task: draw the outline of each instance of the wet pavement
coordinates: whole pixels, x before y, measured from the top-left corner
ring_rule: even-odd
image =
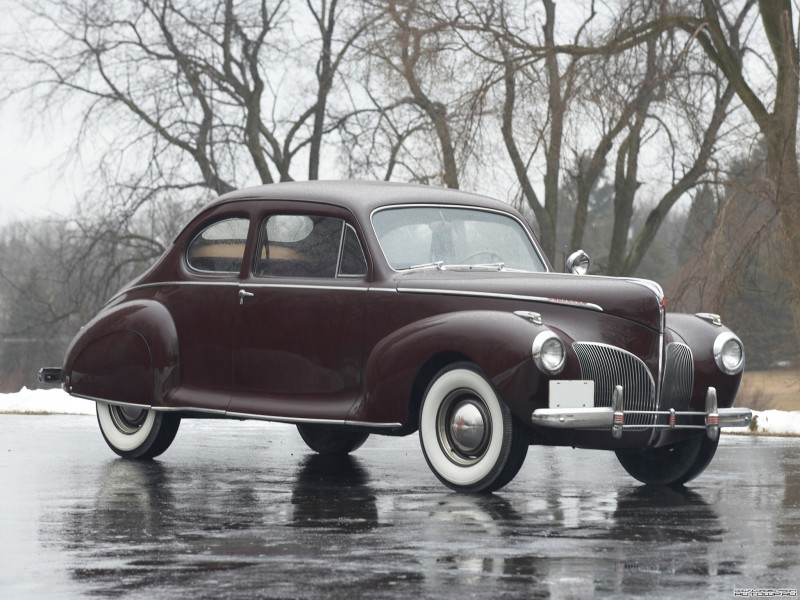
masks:
[[[252,422],[184,421],[172,447],[157,461],[139,463],[120,460],[107,448],[92,417],[0,415],[0,598],[385,598],[392,597],[435,598],[734,597],[734,589],[799,589],[800,583],[800,439],[725,437],[710,468],[682,492],[641,487],[619,467],[613,453],[533,447],[519,476],[501,492],[486,496],[460,495],[445,489],[429,471],[414,435],[404,438],[371,437],[361,449],[345,461],[328,461],[309,452],[292,426]]]

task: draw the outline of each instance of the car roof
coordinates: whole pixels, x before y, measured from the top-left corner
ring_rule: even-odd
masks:
[[[362,217],[367,217],[376,209],[385,206],[407,204],[443,204],[477,206],[505,211],[516,212],[506,203],[478,194],[445,188],[417,184],[371,181],[335,181],[318,180],[312,181],[274,183],[238,190],[225,194],[210,204],[207,208],[230,202],[259,200],[270,201],[284,200],[314,202],[324,202],[339,205]]]

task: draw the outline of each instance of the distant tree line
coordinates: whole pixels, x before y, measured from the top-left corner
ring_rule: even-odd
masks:
[[[75,149],[100,146],[92,190],[77,200],[75,218],[11,224],[0,231],[0,390],[31,384],[36,365],[59,363],[69,337],[113,292],[162,253],[188,214],[218,194],[248,185],[296,179],[351,178],[409,181],[485,192],[517,206],[528,218],[557,269],[568,252],[582,246],[595,258],[594,273],[655,278],[665,285],[671,309],[717,311],[745,337],[749,366],[768,367],[794,361],[800,310],[800,274],[790,263],[800,252],[800,178],[797,153],[798,59],[796,16],[790,0],[627,0],[617,3],[558,3],[547,0],[27,0],[17,8],[22,29],[0,46],[9,74],[1,97],[22,98],[32,110],[51,115],[65,106],[77,114]]]

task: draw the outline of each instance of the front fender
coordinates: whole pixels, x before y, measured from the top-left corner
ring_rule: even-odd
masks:
[[[530,416],[529,404],[539,385],[540,375],[532,360],[531,345],[536,333],[547,329],[508,312],[494,311],[460,311],[433,316],[414,322],[394,331],[375,345],[366,362],[364,377],[364,394],[360,402],[354,408],[349,419],[368,422],[399,422],[405,427],[416,427],[416,405],[435,372],[427,372],[425,368],[435,364],[439,369],[450,361],[467,360],[475,363],[493,384],[502,398],[514,413],[526,423]]]
[[[719,408],[727,408],[733,405],[741,381],[742,373],[734,375],[728,375],[722,372],[717,365],[713,355],[713,344],[719,334],[730,331],[727,327],[714,325],[693,315],[676,313],[669,313],[667,317],[667,328],[676,341],[682,341],[691,349],[694,361],[694,381],[691,404],[693,410],[704,411],[706,394],[708,387],[716,387],[718,403]]]
[[[72,394],[120,402],[147,405],[164,405],[164,396],[178,384],[178,342],[177,331],[168,310],[160,303],[150,300],[132,300],[113,305],[104,310],[85,326],[72,341],[67,351],[64,366],[64,388]]]

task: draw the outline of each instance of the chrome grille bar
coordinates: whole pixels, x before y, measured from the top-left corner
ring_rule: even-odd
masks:
[[[694,381],[693,380],[693,358],[691,350],[687,345],[680,343],[669,343],[666,349],[666,361],[659,408],[661,411],[672,409],[679,411],[689,410]]]
[[[595,381],[595,407],[611,407],[613,390],[619,385],[623,387],[625,395],[625,406],[634,411],[648,411],[644,413],[634,413],[626,423],[633,426],[646,427],[655,424],[655,416],[650,412],[656,410],[655,386],[653,378],[646,366],[638,357],[624,350],[610,345],[585,342],[574,342],[573,348],[578,358],[582,378]]]

